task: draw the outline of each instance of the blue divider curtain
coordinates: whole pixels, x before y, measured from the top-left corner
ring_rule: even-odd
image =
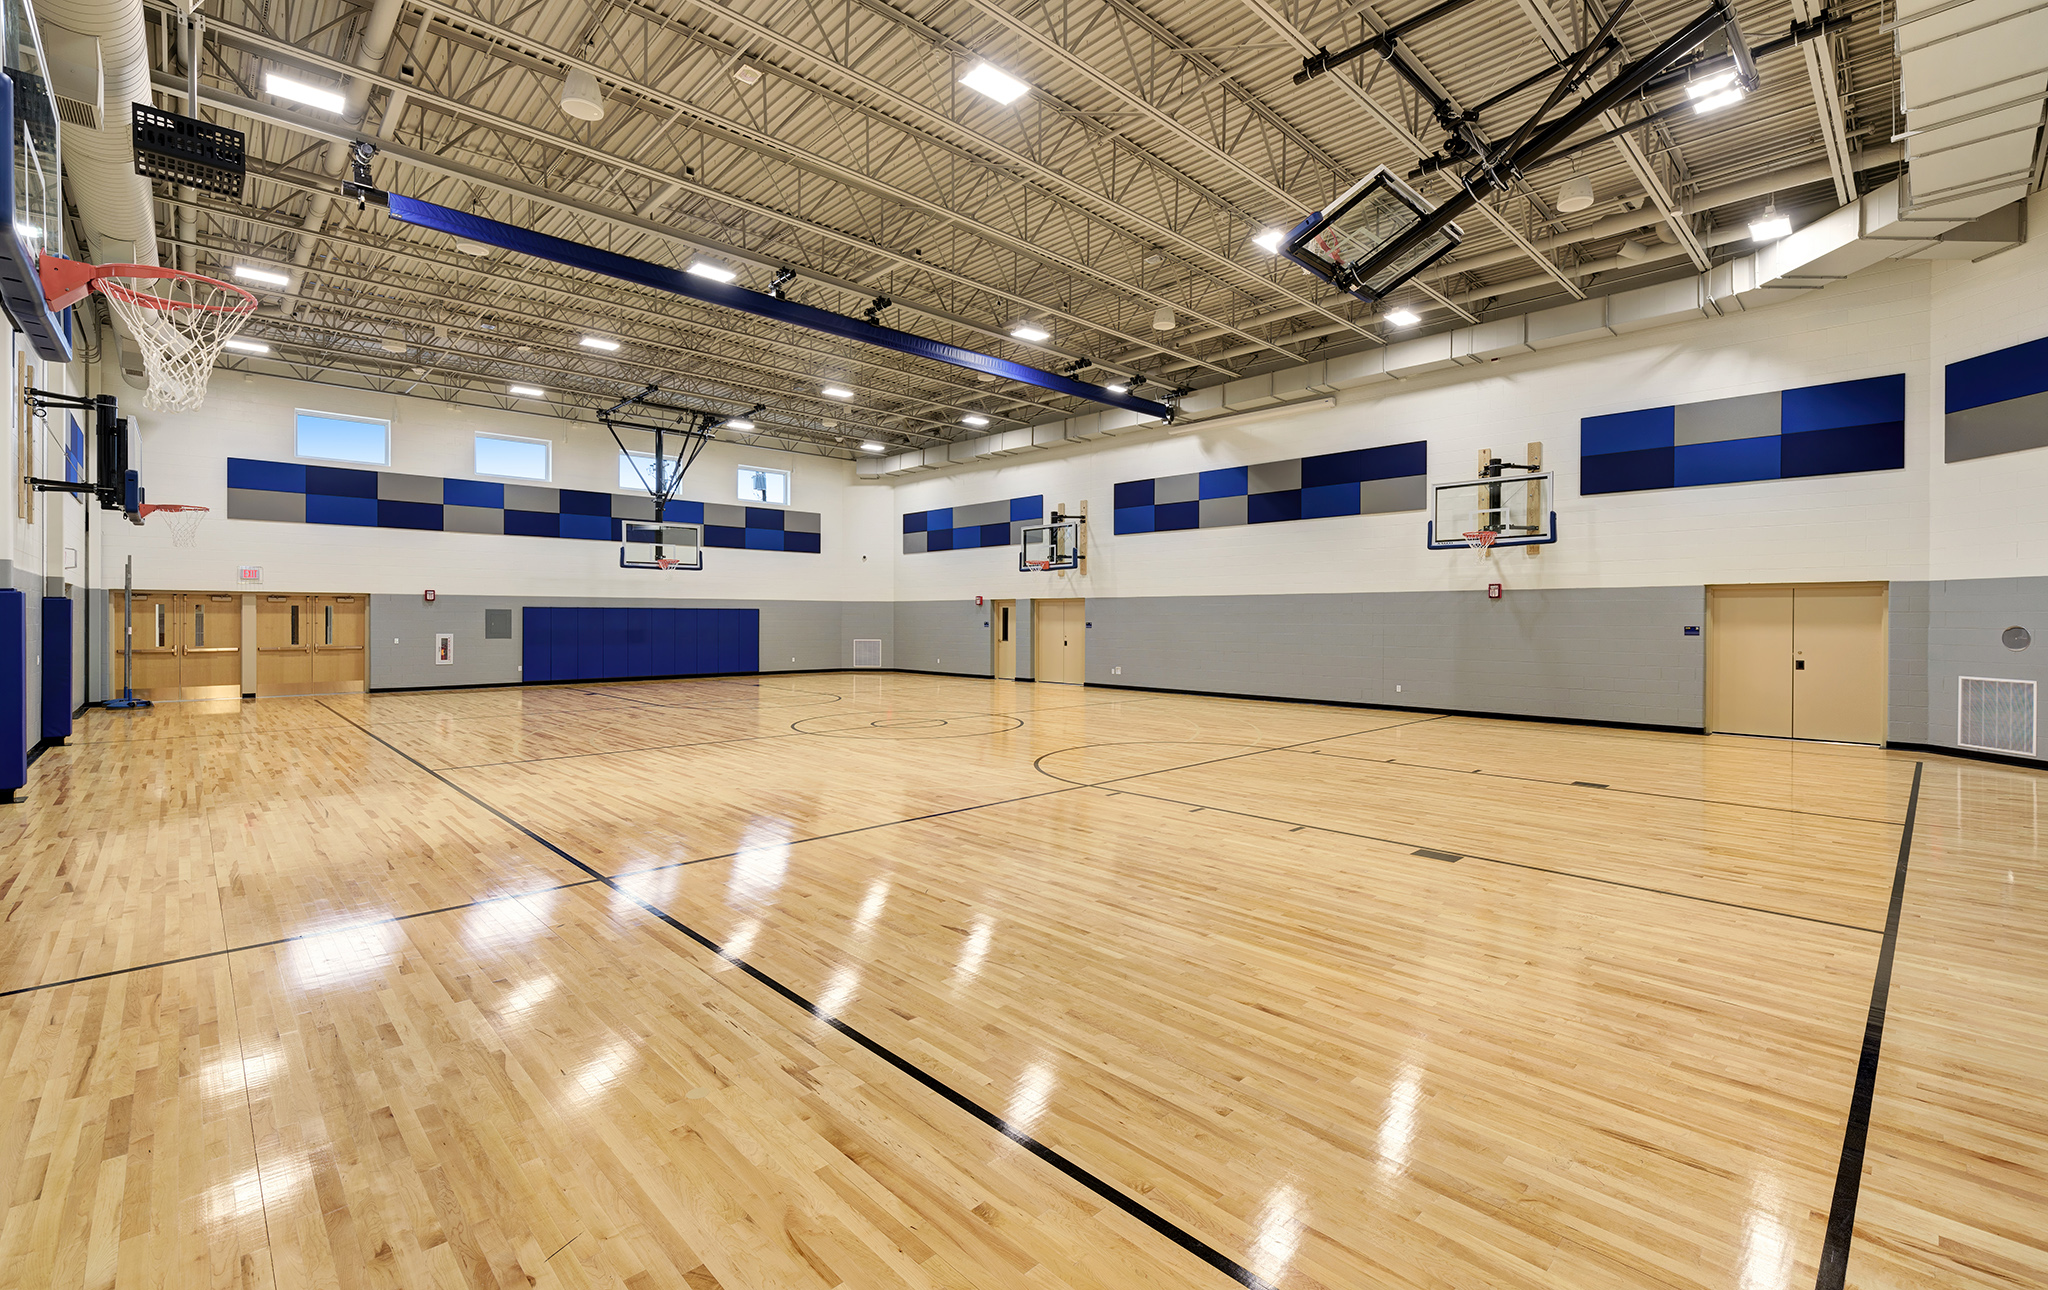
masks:
[[[523,680],[528,683],[755,672],[759,670],[759,609],[526,607],[523,612]]]

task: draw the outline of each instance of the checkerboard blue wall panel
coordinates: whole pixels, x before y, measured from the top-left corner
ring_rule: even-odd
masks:
[[[462,479],[440,478],[229,457],[227,518],[460,532],[619,542],[626,519],[653,520],[653,500],[641,495],[517,485]],[[821,553],[821,517],[818,513],[713,504],[729,525],[706,524],[706,503],[677,499],[667,505],[668,522],[705,525],[704,545],[738,549]]]
[[[905,513],[902,518],[903,553],[907,554],[1011,546],[1021,543],[1023,527],[1043,517],[1044,503],[1042,494],[968,505]]]
[[[1955,462],[2048,446],[2048,337],[1947,365],[1944,398],[1944,459]]]
[[[1901,374],[1780,391],[1773,395],[1748,396],[1589,417],[1581,421],[1581,495],[1591,495],[1904,468],[1905,377]]]
[[[1426,440],[1182,475],[1116,483],[1113,494],[1113,532],[1120,535],[1279,522],[1424,509],[1426,494]]]

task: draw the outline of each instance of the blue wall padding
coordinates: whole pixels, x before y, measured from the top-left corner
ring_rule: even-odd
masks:
[[[528,607],[523,610],[523,680],[528,683],[759,672],[759,609]]]
[[[70,737],[73,727],[72,685],[74,618],[72,601],[67,597],[44,597],[42,603],[42,656],[41,738],[55,740]]]
[[[26,784],[28,743],[26,729],[27,713],[28,643],[26,617],[26,596],[20,590],[0,588],[0,793],[10,794]]]

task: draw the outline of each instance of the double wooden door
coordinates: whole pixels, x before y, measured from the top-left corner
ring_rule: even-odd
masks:
[[[1710,731],[1880,745],[1886,739],[1886,628],[1887,584],[1744,585],[1709,588],[1707,722]]]
[[[1085,652],[1086,604],[1084,599],[1037,599],[1032,602],[1034,626],[1033,672],[1036,681],[1085,685]]]
[[[264,595],[257,602],[257,663],[256,692],[260,697],[363,691],[366,675],[365,645],[367,597],[352,595]]]
[[[111,598],[113,617],[109,634],[113,668],[112,685],[117,694],[123,684],[123,660],[132,653],[133,665],[129,683],[137,697],[158,701],[239,697],[241,692],[241,595],[222,593],[132,592],[124,614],[123,593],[115,590]]]

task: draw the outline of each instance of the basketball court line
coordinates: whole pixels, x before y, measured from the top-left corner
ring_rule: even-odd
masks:
[[[1893,826],[1901,825],[1901,820],[1854,816],[1712,798],[1657,792],[1653,790],[1618,787],[1612,784],[1595,784],[1584,781],[1567,781],[1478,769],[1469,770],[1407,761],[1396,758],[1370,758],[1309,748],[1304,755],[1318,755],[1373,764],[1385,764],[1457,775],[1469,775],[1565,787],[1583,788],[1601,791],[1758,810]]]

